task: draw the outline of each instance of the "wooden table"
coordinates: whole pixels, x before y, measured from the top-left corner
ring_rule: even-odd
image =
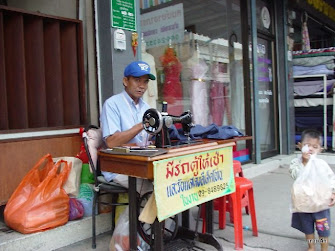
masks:
[[[223,142],[223,140],[215,141],[209,141],[207,140],[201,143],[178,147],[169,149],[168,153],[154,157],[114,154],[107,153],[99,151],[99,155],[100,167],[102,171],[107,171],[115,173],[124,174],[129,176],[129,230],[130,250],[137,250],[137,205],[136,178],[140,178],[153,180],[154,176],[153,171],[153,162],[156,161],[205,151],[235,146],[235,140]],[[163,223],[156,220],[153,227],[155,236],[154,249],[155,251],[164,250],[163,243],[163,235],[161,230]],[[207,222],[207,231],[209,236],[204,235],[203,239],[215,245],[218,250],[223,250],[219,243],[212,234],[213,230],[212,213],[208,213]],[[212,212],[213,208],[212,203],[207,203],[208,212]],[[183,218],[183,222],[186,226],[184,230],[185,235],[193,235],[186,230],[187,224]]]

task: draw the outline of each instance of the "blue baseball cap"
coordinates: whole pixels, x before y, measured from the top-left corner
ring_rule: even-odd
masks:
[[[150,67],[147,62],[141,61],[135,61],[127,65],[127,66],[124,71],[124,76],[126,77],[131,76],[136,77],[140,77],[146,75],[148,75],[150,80],[154,80],[157,78],[152,74],[150,72]]]

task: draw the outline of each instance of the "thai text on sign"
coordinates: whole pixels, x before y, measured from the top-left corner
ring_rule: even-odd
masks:
[[[136,31],[136,11],[135,0],[112,0],[111,9],[111,21],[112,27],[123,29],[127,30]]]
[[[141,30],[148,49],[151,48],[166,45],[170,43],[174,44],[183,42],[184,36],[184,20],[183,3],[178,4],[167,7],[157,10],[146,13],[141,15]]]
[[[157,209],[157,217],[160,222],[171,216],[203,203],[225,195],[230,193],[235,192],[235,184],[233,168],[232,151],[232,147],[224,147],[226,148],[217,149],[163,160],[154,162],[154,187]]]

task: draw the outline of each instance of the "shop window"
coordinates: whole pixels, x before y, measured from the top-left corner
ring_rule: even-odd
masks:
[[[234,125],[241,131],[245,131],[244,108],[244,91],[242,57],[240,6],[240,2],[227,0],[217,1],[190,0],[172,1],[140,1],[141,13],[142,49],[141,58],[151,64],[157,76],[157,83],[151,83],[148,90],[143,98],[152,106],[160,110],[162,101],[168,101],[168,114],[179,115],[188,110],[192,111],[194,123],[204,126],[208,126],[214,123],[219,126]]]
[[[81,21],[70,19],[53,17],[41,14],[24,12],[5,7],[0,7],[0,92],[2,97],[0,101],[0,131],[5,132],[14,132],[21,129],[25,131],[50,128],[65,128],[77,127],[86,120],[85,91],[83,64],[82,31]]]

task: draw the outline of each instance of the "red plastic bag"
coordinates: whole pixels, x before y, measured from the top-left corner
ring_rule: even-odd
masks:
[[[70,205],[69,220],[74,220],[82,218],[84,214],[84,208],[81,202],[79,201],[75,198],[70,198],[69,205]]]
[[[5,208],[4,215],[6,224],[13,229],[24,234],[47,230],[64,224],[68,222],[69,212],[69,198],[64,189],[62,188],[67,179],[71,166],[67,164],[67,162],[62,160],[54,164],[51,155],[47,154],[39,160],[23,179],[10,198]]]
[[[76,158],[80,159],[80,161],[81,159],[83,163],[88,163],[89,159],[88,161],[88,157],[84,146],[84,143],[81,143],[81,145],[79,153],[77,153]]]
[[[87,153],[86,152],[84,145],[84,143],[81,143],[80,149],[79,153],[77,153],[76,157],[80,159],[80,161],[81,159],[83,163],[87,163],[89,162]],[[83,131],[84,133],[84,128],[80,128],[80,129],[79,133],[82,138]]]

